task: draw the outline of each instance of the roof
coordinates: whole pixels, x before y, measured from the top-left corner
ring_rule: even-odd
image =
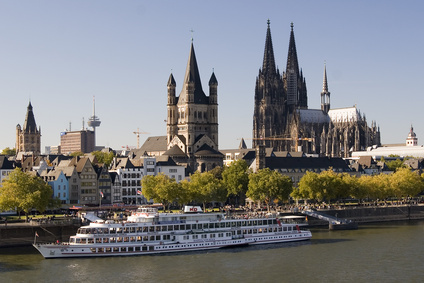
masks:
[[[186,154],[176,145],[175,145],[172,147],[163,154],[163,155],[172,156],[186,156]]]
[[[196,58],[194,50],[194,46],[192,42],[191,44],[190,53],[187,65],[186,70],[183,87],[178,99],[178,104],[184,104],[188,102],[188,96],[187,89],[185,85],[187,83],[194,83],[194,103],[199,104],[208,104],[209,100],[203,91],[199,72]]]
[[[326,113],[319,109],[297,109],[297,111],[300,116],[300,118],[301,122],[312,123],[328,123],[330,122],[330,118]]]
[[[154,136],[152,137],[148,137],[144,143],[139,149],[135,149],[130,151],[130,155],[135,153],[135,156],[139,157],[143,156],[145,152],[165,152],[167,149],[167,136]]]
[[[38,133],[38,132],[34,116],[33,112],[33,108],[30,101],[29,104],[27,108],[27,111],[24,124],[23,127],[23,132],[28,133]]]
[[[328,113],[328,115],[333,123],[344,122],[349,122],[362,120],[359,112],[355,105],[352,107],[341,108],[335,109],[330,109]]]
[[[348,164],[344,159],[340,158],[314,157],[266,157],[266,167],[272,170],[285,169],[304,169],[308,170],[313,169],[327,169],[331,167],[335,169],[340,169],[344,171],[350,171]]]
[[[222,153],[215,150],[206,144],[204,144],[196,151],[194,155],[197,156],[203,156],[207,155],[212,156],[210,155],[217,156],[222,156],[223,158],[223,154]]]
[[[14,169],[16,167],[14,162],[9,160],[7,157],[8,156],[0,156],[0,169],[5,170],[10,169]]]

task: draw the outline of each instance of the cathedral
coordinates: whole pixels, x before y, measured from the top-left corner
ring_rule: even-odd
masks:
[[[268,19],[263,64],[256,81],[253,126],[253,147],[255,148],[260,145],[279,151],[300,151],[318,156],[339,157],[349,157],[351,152],[363,150],[372,145],[380,145],[380,130],[374,121],[368,126],[366,119],[355,106],[351,107],[335,109],[330,109],[330,94],[327,81],[326,66],[324,70],[323,87],[321,94],[321,109],[308,109],[306,81],[299,66],[292,22],[291,28],[286,69],[282,75],[276,67],[269,20]]]
[[[22,152],[26,153],[30,153],[34,155],[41,155],[41,126],[38,130],[37,128],[33,111],[33,108],[30,101],[29,103],[26,115],[24,124],[22,129],[19,123],[16,127],[16,153]]]

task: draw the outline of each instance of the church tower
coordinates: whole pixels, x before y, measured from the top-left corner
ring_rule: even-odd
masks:
[[[303,72],[299,68],[297,53],[293,28],[295,26],[291,22],[291,29],[289,45],[287,61],[286,71],[283,75],[285,85],[285,89],[287,94],[287,104],[290,112],[293,112],[294,109],[308,109],[307,98],[306,81],[303,76]]]
[[[328,87],[326,70],[326,66],[324,64],[324,70],[323,85],[323,89],[321,93],[321,110],[325,112],[327,114],[330,109],[330,92],[328,91]]]
[[[260,145],[267,147],[277,147],[278,141],[269,139],[269,138],[283,135],[286,127],[286,120],[285,105],[286,99],[283,81],[278,69],[276,68],[270,28],[270,22],[268,19],[263,64],[262,69],[259,70],[259,74],[256,79],[254,112],[253,123],[253,149]]]
[[[38,130],[37,128],[33,112],[33,108],[30,101],[27,110],[27,111],[23,128],[18,124],[16,127],[16,152],[30,152],[35,155],[41,155],[41,126]]]
[[[209,96],[205,95],[202,86],[193,44],[192,41],[182,89],[178,98],[176,95],[176,83],[172,74],[169,77],[167,85],[168,90],[167,117],[167,149],[175,153],[177,149],[180,152],[186,155],[188,159],[188,165],[194,171],[198,170],[202,171],[209,170],[218,165],[222,165],[222,156],[218,151],[218,82],[213,71],[209,81]]]
[[[418,138],[417,138],[412,126],[411,124],[411,126],[410,131],[406,140],[406,146],[417,146],[418,144]]]

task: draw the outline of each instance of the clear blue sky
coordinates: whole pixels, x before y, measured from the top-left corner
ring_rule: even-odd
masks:
[[[123,146],[135,146],[137,142],[134,132],[137,128],[150,134],[141,136],[141,143],[149,136],[166,135],[167,80],[172,70],[177,84],[177,94],[181,91],[192,35],[203,85],[207,93],[210,75],[214,69],[218,81],[219,125],[219,148],[226,149],[238,147],[240,137],[251,138],[255,81],[262,64],[267,23],[270,18],[275,58],[280,71],[285,70],[291,22],[293,22],[299,62],[307,83],[309,109],[320,109],[320,93],[322,89],[323,67],[326,61],[332,109],[356,105],[371,124],[374,119],[380,127],[383,143],[403,143],[412,123],[420,145],[424,143],[423,107],[424,51],[424,1],[227,1],[120,1],[0,0],[0,63],[1,130],[0,149],[15,146],[15,131],[17,123],[23,125],[28,101],[32,102],[37,124],[42,130],[42,152],[45,145],[59,145],[61,132],[72,124],[72,130],[79,130],[92,114],[92,96],[96,97],[96,114],[103,123],[97,130],[97,144],[119,149]]]

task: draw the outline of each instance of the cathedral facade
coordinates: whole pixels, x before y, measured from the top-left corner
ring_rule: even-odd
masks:
[[[326,68],[324,70],[323,89],[321,93],[321,109],[308,109],[306,81],[299,66],[292,22],[291,28],[286,70],[281,75],[276,65],[275,61],[269,20],[268,20],[263,63],[256,80],[253,125],[253,147],[255,148],[260,145],[279,151],[300,151],[321,156],[338,157],[348,157],[352,151],[364,150],[371,145],[380,145],[380,132],[374,121],[369,127],[365,117],[356,107],[330,109],[330,94],[327,81]]]
[[[36,155],[41,155],[41,127],[37,129],[33,109],[30,101],[26,113],[25,121],[22,128],[19,123],[16,127],[16,153],[22,152],[29,153]]]

